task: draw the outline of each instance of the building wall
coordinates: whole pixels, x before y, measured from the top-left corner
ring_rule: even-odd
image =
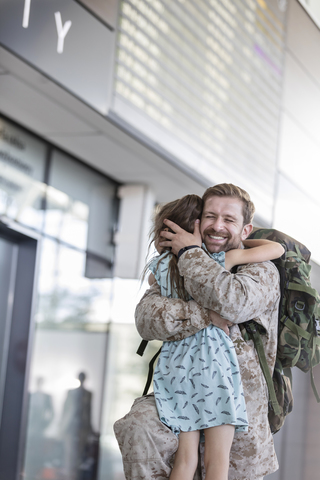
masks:
[[[283,88],[282,109],[278,158],[278,181],[275,211],[275,227],[287,232],[307,245],[311,251],[313,260],[320,263],[320,225],[317,219],[319,214],[320,202],[318,193],[320,146],[318,127],[320,119],[320,65],[318,61],[320,36],[319,29],[297,1],[288,2],[287,36],[285,58],[285,71]]]
[[[312,284],[319,292],[320,288],[320,270],[319,266],[320,252],[320,229],[318,220],[320,208],[318,189],[320,177],[319,169],[320,147],[318,127],[320,120],[320,65],[317,60],[320,42],[320,31],[298,1],[288,2],[287,31],[285,57],[285,65],[278,159],[278,182],[275,209],[275,227],[286,232],[306,244],[312,253]],[[293,368],[293,383],[294,405],[293,412],[289,415],[283,428],[274,438],[280,466],[277,472],[267,477],[271,480],[313,480],[318,478],[320,466],[318,447],[320,439],[320,408],[315,399],[311,386],[309,374]],[[316,366],[315,371],[316,384],[320,389],[320,367]]]

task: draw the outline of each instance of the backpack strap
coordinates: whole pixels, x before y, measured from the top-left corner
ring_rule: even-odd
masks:
[[[316,298],[317,299],[319,294],[318,293],[316,290],[311,287],[309,287],[305,285],[298,284],[290,282],[289,282],[287,286],[288,291],[289,290],[293,290],[306,293]]]
[[[142,357],[147,346],[148,345],[148,341],[143,339],[140,344],[136,352],[138,355]]]
[[[145,386],[142,396],[146,396],[148,392],[152,381],[153,375],[153,369],[155,361],[160,353],[162,347],[160,347],[160,348],[152,358],[149,363],[148,371],[148,375]],[[148,344],[148,341],[143,339],[140,343],[140,344],[136,352],[136,353],[142,357]]]
[[[300,337],[302,337],[310,343],[310,341],[312,341],[312,345],[313,353],[312,357],[314,357],[315,353],[316,345],[320,345],[320,337],[316,337],[305,330],[290,320],[290,318],[285,316],[281,318],[280,322],[285,324],[297,337],[299,341],[299,347],[297,352],[293,360],[292,361],[292,368],[296,364],[299,359],[301,352],[301,346]]]
[[[160,347],[160,348],[152,358],[149,363],[149,367],[147,380],[145,386],[143,393],[143,396],[147,395],[149,389],[152,381],[153,375],[153,368],[155,361],[160,353],[162,347]]]
[[[287,368],[283,368],[283,374],[287,377],[289,378],[291,386],[293,385],[293,381],[291,367],[285,367]]]
[[[259,358],[260,365],[266,381],[268,389],[269,395],[269,403],[272,407],[273,410],[276,415],[281,415],[281,409],[277,400],[272,378],[266,358],[265,354],[262,340],[259,332],[254,321],[245,322],[245,326],[253,341]]]

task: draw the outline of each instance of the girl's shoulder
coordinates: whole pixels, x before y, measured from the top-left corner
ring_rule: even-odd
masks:
[[[159,264],[168,264],[171,258],[172,258],[172,254],[169,252],[165,252],[161,254],[154,257],[150,262],[148,268],[152,271],[150,272],[155,273],[157,271]]]

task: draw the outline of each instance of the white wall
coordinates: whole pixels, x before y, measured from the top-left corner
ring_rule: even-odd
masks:
[[[313,260],[320,264],[320,222],[318,221],[320,208],[319,186],[320,182],[320,137],[319,133],[320,117],[320,64],[319,60],[320,38],[320,31],[302,7],[297,0],[288,3],[288,17],[282,109],[278,164],[279,170],[278,191],[275,209],[275,227],[291,235],[307,245],[311,251]]]
[[[319,220],[320,204],[319,188],[320,184],[320,137],[319,133],[320,117],[320,64],[319,60],[320,42],[320,30],[297,1],[293,0],[288,3],[288,16],[282,108],[278,163],[279,172],[277,197],[275,208],[275,228],[286,232],[303,243],[311,250],[313,262],[312,273],[312,285],[319,290],[320,269],[318,265],[320,261],[320,224]],[[283,428],[274,438],[280,469],[266,478],[272,480],[312,480],[305,476],[305,465],[307,461],[307,452],[308,430],[307,425],[309,401],[313,396],[310,386],[310,375],[293,368],[293,383],[294,405],[293,412],[289,415]],[[319,473],[315,471],[313,478],[318,478]]]

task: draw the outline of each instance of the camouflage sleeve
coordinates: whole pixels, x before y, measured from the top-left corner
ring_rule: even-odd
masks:
[[[185,287],[191,296],[202,306],[218,313],[224,318],[234,323],[241,323],[250,319],[255,319],[266,313],[269,309],[273,309],[278,300],[280,295],[278,271],[272,262],[267,262],[243,265],[238,269],[237,273],[233,274],[226,270],[211,258],[202,250],[198,248],[189,250],[182,255],[178,264],[180,273],[184,278]]]
[[[160,287],[156,284],[154,284],[144,295],[136,307],[135,318],[137,329],[142,338],[149,340],[158,339],[156,340],[169,341],[180,340],[189,336],[206,327],[211,324],[207,309],[202,307],[192,300],[187,302],[180,299],[172,299],[160,295]]]

